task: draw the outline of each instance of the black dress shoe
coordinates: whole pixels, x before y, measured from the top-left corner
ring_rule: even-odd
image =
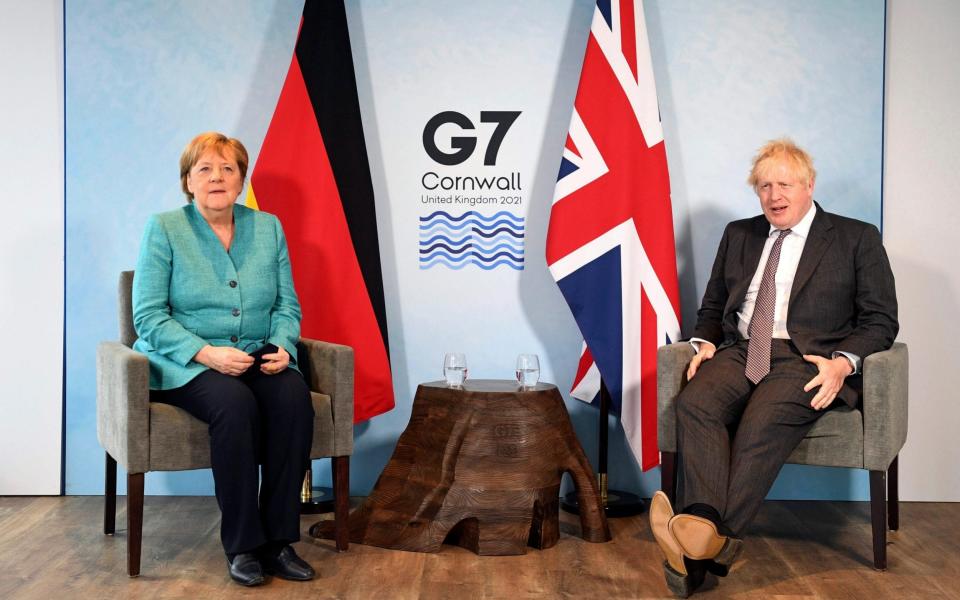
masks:
[[[234,556],[232,561],[228,560],[228,571],[230,576],[233,580],[241,585],[248,586],[254,586],[262,584],[265,580],[261,563],[253,553],[241,553]]]
[[[315,571],[309,564],[298,556],[290,545],[283,547],[275,557],[262,559],[262,563],[265,571],[269,574],[288,580],[305,581],[312,580],[315,576]]]

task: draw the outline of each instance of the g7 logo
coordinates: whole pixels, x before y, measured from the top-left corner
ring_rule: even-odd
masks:
[[[430,158],[442,165],[451,166],[463,163],[471,156],[477,146],[477,138],[473,136],[455,136],[450,139],[451,145],[455,151],[450,153],[445,152],[439,149],[436,144],[436,132],[442,125],[450,123],[458,126],[464,130],[474,130],[475,126],[467,116],[455,111],[444,111],[434,116],[426,123],[423,133],[423,146]],[[486,149],[484,156],[484,165],[490,166],[496,164],[496,158],[505,135],[519,115],[521,111],[481,111],[480,116],[480,123],[497,123]]]

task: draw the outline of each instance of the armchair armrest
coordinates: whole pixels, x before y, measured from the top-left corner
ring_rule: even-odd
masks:
[[[310,364],[310,387],[312,391],[330,395],[334,424],[334,441],[335,455],[344,456],[352,453],[353,441],[354,391],[354,362],[353,349],[347,346],[305,338],[301,338],[301,343],[305,346]]]
[[[664,452],[676,452],[676,411],[675,400],[685,382],[685,375],[688,364],[695,353],[691,344],[687,342],[677,342],[659,347],[657,357],[657,391],[658,413],[658,445],[660,450]]]
[[[105,450],[130,473],[147,472],[149,465],[149,365],[147,357],[118,342],[101,342],[97,349],[97,431],[98,439]]]
[[[905,443],[907,432],[908,365],[908,349],[904,343],[894,343],[891,349],[866,356],[863,365],[863,383],[862,408],[864,423],[864,468],[871,470],[886,470]]]

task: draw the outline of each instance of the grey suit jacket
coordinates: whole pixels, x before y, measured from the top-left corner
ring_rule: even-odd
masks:
[[[844,351],[863,357],[891,347],[898,331],[897,308],[894,277],[877,228],[867,223],[826,212],[817,203],[817,210],[796,271],[788,306],[787,331],[800,353],[830,357],[834,351]],[[769,230],[769,224],[763,214],[753,218],[731,222],[725,229],[702,302],[693,336],[709,340],[722,350],[742,339],[737,325],[737,313],[744,300],[749,285],[756,271]],[[850,376],[838,396],[853,407],[859,400],[860,380]]]

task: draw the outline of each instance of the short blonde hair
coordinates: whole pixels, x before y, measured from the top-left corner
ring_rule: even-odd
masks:
[[[780,138],[768,142],[759,149],[753,160],[753,165],[747,181],[750,186],[756,191],[760,179],[772,169],[776,164],[785,164],[795,177],[803,183],[815,182],[816,172],[813,166],[813,161],[809,154],[799,147],[790,138]]]
[[[188,188],[187,182],[189,173],[199,160],[202,155],[209,149],[214,149],[226,158],[230,158],[226,154],[227,149],[237,163],[242,179],[245,180],[249,162],[248,154],[243,144],[237,139],[228,137],[221,133],[211,131],[197,135],[187,144],[180,158],[180,172],[182,189],[187,198],[188,203],[193,201],[194,197]]]

